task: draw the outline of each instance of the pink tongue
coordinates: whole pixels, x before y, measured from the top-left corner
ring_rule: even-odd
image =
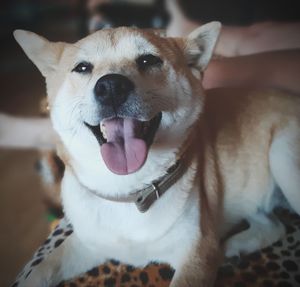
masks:
[[[101,145],[101,153],[107,167],[114,173],[121,175],[125,175],[136,172],[138,170],[142,167],[147,157],[148,151],[147,145],[143,139],[139,138],[142,132],[142,126],[139,121],[132,119],[126,119],[117,118],[105,121],[105,127],[107,139],[107,143]]]

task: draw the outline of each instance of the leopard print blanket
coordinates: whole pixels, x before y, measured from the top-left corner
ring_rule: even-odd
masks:
[[[215,287],[245,287],[249,286],[258,287],[289,287],[300,286],[300,217],[294,214],[284,212],[280,217],[286,227],[286,236],[285,238],[262,250],[240,258],[233,258],[225,262],[219,270]],[[94,286],[103,287],[111,287],[115,286],[130,287],[168,287],[174,273],[171,267],[166,265],[153,263],[141,269],[125,265],[113,259],[101,266],[96,267],[79,277],[67,282],[61,282],[58,287],[90,287]],[[39,263],[46,259],[49,254],[57,247],[73,232],[72,226],[62,219],[42,246],[38,249],[33,258],[19,275],[16,281],[12,286],[16,287],[25,280]]]

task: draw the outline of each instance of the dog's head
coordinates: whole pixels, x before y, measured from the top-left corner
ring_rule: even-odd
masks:
[[[201,73],[206,67],[211,57],[220,29],[220,23],[213,22],[199,28],[186,38],[167,38],[153,33],[131,28],[110,29],[99,31],[73,44],[59,42],[53,43],[33,33],[20,30],[15,31],[14,36],[25,52],[46,78],[48,96],[53,124],[74,164],[100,173],[123,175],[141,172],[147,165],[155,151],[162,150],[176,152],[186,138],[189,129],[198,118],[202,107],[203,93],[201,85]]]

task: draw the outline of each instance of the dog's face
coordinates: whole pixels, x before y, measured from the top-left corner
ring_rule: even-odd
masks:
[[[187,136],[188,130],[198,118],[201,111],[203,94],[200,80],[200,72],[204,70],[210,59],[220,30],[219,23],[214,22],[199,28],[186,39],[177,39],[164,37],[137,29],[123,28],[99,31],[74,44],[60,43],[52,43],[33,33],[19,30],[15,32],[15,37],[26,53],[46,78],[52,120],[56,129],[75,164],[85,166],[85,162],[89,162],[88,168],[112,174],[123,175],[139,172],[145,168],[147,162],[156,149],[175,150],[179,148]]]

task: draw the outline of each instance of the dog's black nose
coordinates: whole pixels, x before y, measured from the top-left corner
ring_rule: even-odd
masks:
[[[111,106],[118,107],[124,103],[127,99],[130,93],[134,90],[134,86],[133,82],[126,77],[122,75],[118,74],[107,74],[99,79],[96,84],[94,89],[94,93],[97,100],[102,104]]]

